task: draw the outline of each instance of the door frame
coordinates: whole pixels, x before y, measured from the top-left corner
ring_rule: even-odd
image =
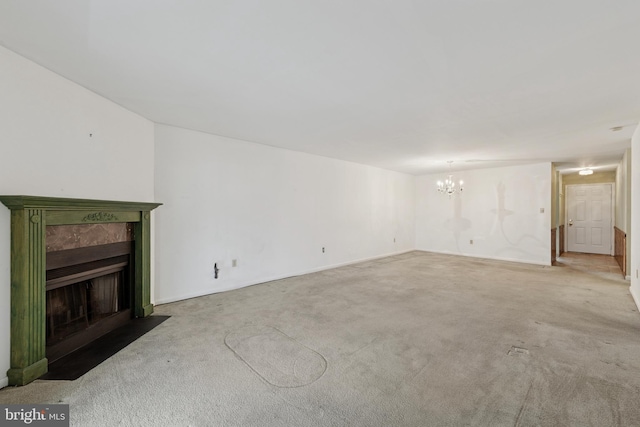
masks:
[[[615,255],[614,249],[615,241],[614,225],[615,227],[615,203],[616,199],[615,192],[615,182],[604,182],[602,183],[567,184],[564,191],[565,195],[565,214],[564,223],[565,227],[564,240],[565,252],[570,252],[568,243],[569,235],[568,229],[569,209],[569,187],[579,187],[601,185],[609,185],[611,188],[611,219],[610,255],[613,256]]]

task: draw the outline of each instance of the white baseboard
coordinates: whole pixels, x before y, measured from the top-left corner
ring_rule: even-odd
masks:
[[[8,378],[9,377],[3,377],[5,378],[0,378],[0,389],[1,389],[8,386],[9,385]]]
[[[281,275],[273,276],[232,284],[228,286],[205,291],[158,299],[153,302],[154,305],[160,305],[184,300],[229,291],[255,285],[302,275],[309,274],[332,269],[350,265],[384,258],[403,254],[414,251],[415,249],[406,250],[370,257],[329,265],[319,267]]]
[[[632,297],[639,311],[640,311],[640,297],[634,289],[633,286],[630,286],[629,289]]]

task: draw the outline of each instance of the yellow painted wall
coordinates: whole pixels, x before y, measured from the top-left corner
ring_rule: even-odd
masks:
[[[577,173],[573,174],[563,174],[563,191],[566,185],[581,184],[587,184],[610,183],[615,183],[616,179],[616,171],[608,171],[604,172],[595,172],[591,175],[582,176]]]
[[[552,228],[556,228],[558,224],[559,207],[558,198],[559,194],[558,193],[559,185],[558,180],[559,176],[558,175],[556,166],[552,164],[552,180],[551,178],[552,186],[552,191],[551,214],[551,220]]]
[[[571,174],[565,174],[560,176],[561,181],[560,186],[562,189],[560,196],[559,209],[559,224],[562,225],[565,223],[566,193],[566,185],[585,184],[616,183],[616,171],[607,171],[605,172],[594,172],[592,175],[582,176],[577,173]]]

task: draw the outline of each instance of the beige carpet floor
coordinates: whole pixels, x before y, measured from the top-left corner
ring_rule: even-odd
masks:
[[[0,403],[69,403],[73,426],[640,426],[640,318],[624,280],[590,273],[569,266],[547,267],[415,252],[156,307],[156,312],[172,317],[76,381],[37,381],[27,386],[0,390]]]

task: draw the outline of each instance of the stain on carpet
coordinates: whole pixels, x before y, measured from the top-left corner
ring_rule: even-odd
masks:
[[[516,356],[529,355],[529,350],[524,348],[513,346],[512,346],[508,352],[507,354],[510,356]]]
[[[292,388],[306,386],[318,380],[325,372],[327,368],[327,361],[320,353],[307,347],[274,327],[250,325],[231,332],[225,337],[225,344],[232,351],[253,371],[271,385],[282,388]]]

